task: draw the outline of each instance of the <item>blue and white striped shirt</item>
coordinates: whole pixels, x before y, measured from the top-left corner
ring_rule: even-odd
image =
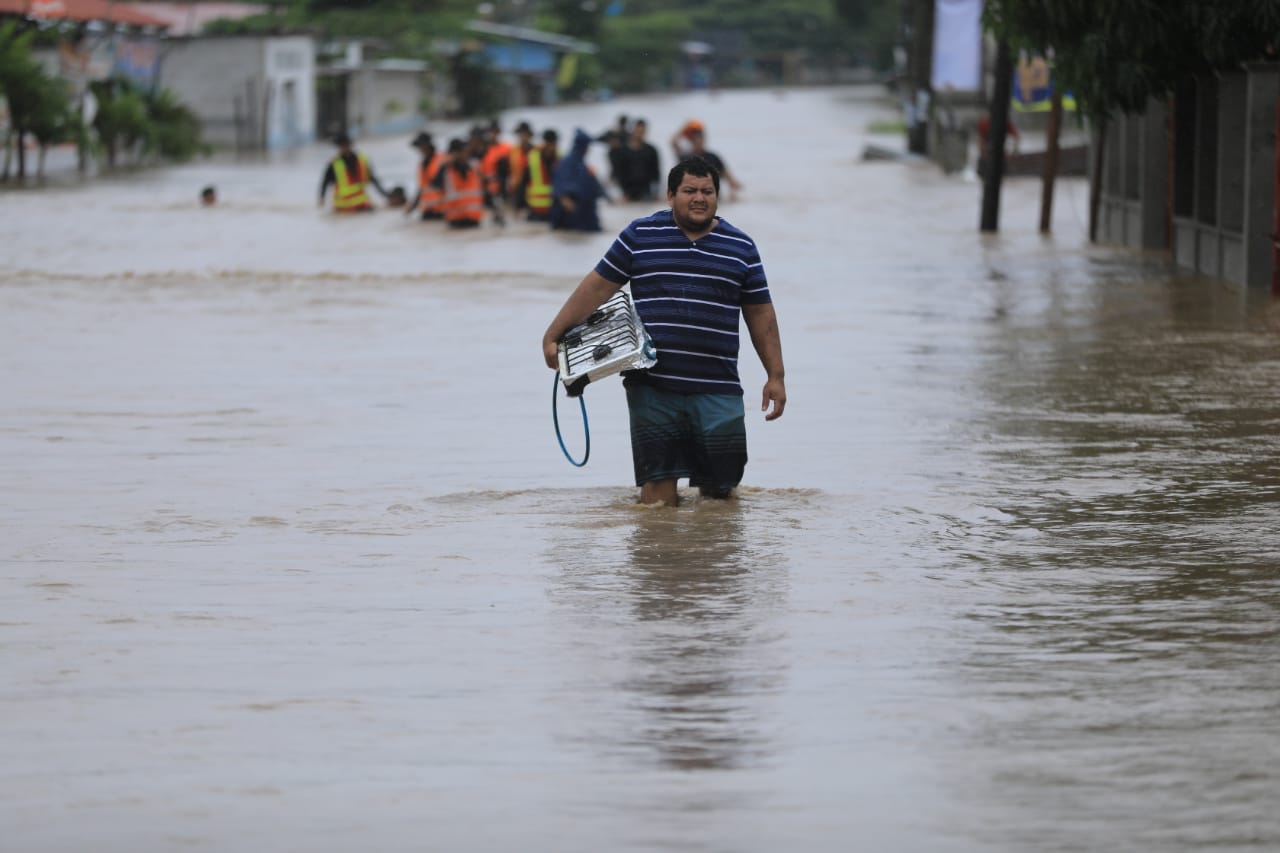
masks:
[[[749,236],[720,217],[711,232],[693,242],[677,226],[669,209],[635,220],[623,230],[594,270],[619,286],[629,282],[636,309],[657,350],[658,362],[649,370],[628,374],[627,382],[642,382],[678,392],[743,394],[737,370],[740,306],[772,302],[757,246]]]

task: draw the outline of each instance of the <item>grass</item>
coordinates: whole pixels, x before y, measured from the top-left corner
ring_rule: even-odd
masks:
[[[873,134],[892,134],[905,133],[907,129],[906,123],[901,119],[885,119],[871,122],[867,128],[867,132]]]

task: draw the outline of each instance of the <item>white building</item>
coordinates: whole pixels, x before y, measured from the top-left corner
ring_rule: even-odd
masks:
[[[168,39],[162,46],[159,81],[202,119],[206,143],[243,151],[277,150],[301,146],[314,140],[316,121],[315,74],[315,43],[309,35],[281,36],[220,36]]]

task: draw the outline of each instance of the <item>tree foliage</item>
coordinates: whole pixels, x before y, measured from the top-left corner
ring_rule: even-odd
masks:
[[[1234,67],[1243,62],[1275,57],[1280,31],[1280,0],[1033,0],[987,0],[984,13],[988,28],[1014,48],[1053,56],[1055,75],[1090,115],[1101,116],[1113,111],[1140,112],[1151,97],[1163,97],[1182,83],[1220,69]]]
[[[44,153],[50,146],[71,141],[83,142],[85,137],[83,124],[73,104],[70,92],[65,82],[49,73],[32,55],[30,49],[35,33],[30,29],[24,29],[14,22],[0,23],[0,92],[6,99],[18,149],[18,177],[25,175],[25,137],[30,134],[41,148],[41,166]]]
[[[603,74],[606,84],[621,91],[641,91],[670,85],[674,70],[681,56],[680,44],[691,36],[694,26],[689,14],[677,11],[659,11],[646,14],[606,19],[599,44]]]
[[[468,21],[482,16],[494,22],[531,26],[596,43],[599,49],[587,69],[608,87],[629,92],[673,84],[682,58],[681,43],[693,39],[733,45],[716,58],[717,62],[758,65],[785,52],[805,53],[814,64],[834,65],[863,63],[887,67],[896,30],[897,0],[703,0],[695,4],[683,0],[404,0],[275,0],[270,14],[235,22],[217,22],[205,31],[222,33],[308,31],[322,38],[358,37],[380,41],[388,54],[440,61],[437,51],[442,41],[466,42],[476,37],[464,29]]]

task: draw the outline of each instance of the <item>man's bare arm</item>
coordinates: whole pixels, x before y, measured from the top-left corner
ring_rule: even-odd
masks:
[[[780,339],[775,310],[771,303],[758,304],[746,304],[742,306],[743,315],[753,344],[767,375],[763,391],[761,411],[766,412],[766,420],[774,420],[782,415],[786,404],[785,376]]]

